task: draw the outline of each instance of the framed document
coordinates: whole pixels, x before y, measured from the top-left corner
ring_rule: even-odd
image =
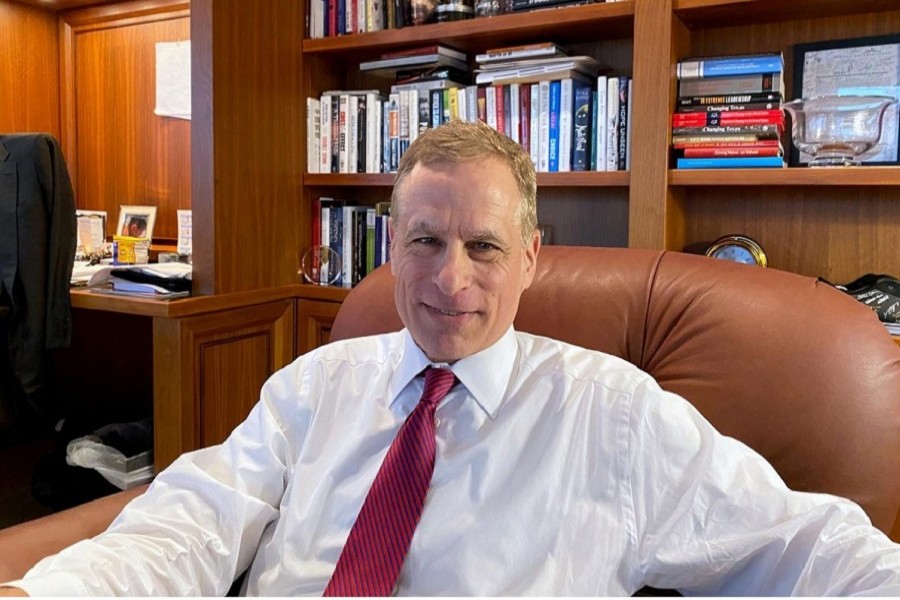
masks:
[[[793,92],[794,98],[807,98],[830,95],[873,95],[890,96],[900,100],[900,34],[804,44],[794,46],[794,79]],[[900,105],[896,104],[887,109],[884,119],[881,139],[877,145],[858,160],[867,165],[900,165]],[[790,165],[804,165],[810,162],[811,157],[792,148]]]

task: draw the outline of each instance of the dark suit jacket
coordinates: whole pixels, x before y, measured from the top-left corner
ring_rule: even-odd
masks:
[[[46,349],[67,347],[71,339],[71,311],[69,288],[76,243],[76,224],[74,196],[68,172],[57,141],[48,134],[0,134],[0,303],[9,306],[7,320],[9,359],[18,384],[27,399],[38,409],[42,409]]]

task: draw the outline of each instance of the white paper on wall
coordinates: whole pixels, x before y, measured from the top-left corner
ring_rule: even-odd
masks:
[[[191,116],[191,73],[190,40],[173,42],[162,42],[156,43],[156,106],[154,113],[159,116],[173,117],[190,120]]]

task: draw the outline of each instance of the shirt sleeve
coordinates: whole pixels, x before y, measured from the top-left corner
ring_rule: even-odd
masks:
[[[91,540],[84,541],[43,560],[14,585],[35,596],[67,596],[72,595],[117,596],[121,595],[224,596],[235,578],[249,566],[265,528],[279,517],[279,505],[292,469],[292,441],[296,444],[303,431],[287,433],[283,415],[291,415],[292,428],[302,427],[309,414],[298,406],[297,363],[275,374],[263,388],[259,403],[223,444],[186,454],[160,473],[148,491],[132,501],[104,533]]]
[[[649,381],[639,386],[628,417],[626,514],[632,517],[637,564],[634,585],[676,589],[684,594],[712,596],[900,594],[900,547],[873,526],[861,508],[848,500],[826,495],[791,491],[762,457],[739,441],[719,434],[689,403]]]

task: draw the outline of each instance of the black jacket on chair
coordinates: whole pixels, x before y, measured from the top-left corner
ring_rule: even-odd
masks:
[[[17,384],[26,399],[40,412],[46,408],[44,394],[46,359],[45,350],[69,346],[71,339],[71,309],[69,289],[76,243],[76,221],[74,196],[70,179],[58,142],[50,134],[0,134],[0,303],[7,306],[6,323],[9,359]],[[10,398],[0,398],[0,414],[9,407]]]

